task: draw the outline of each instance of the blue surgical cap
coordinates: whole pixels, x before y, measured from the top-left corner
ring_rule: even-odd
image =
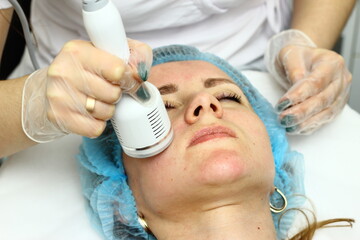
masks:
[[[127,178],[122,161],[122,151],[112,126],[108,123],[104,133],[99,137],[95,139],[84,138],[78,157],[80,165],[80,171],[84,194],[87,201],[93,224],[106,239],[122,239],[126,240],[157,239],[152,235],[147,233],[139,224],[135,200],[127,182]],[[222,59],[209,53],[203,53],[193,47],[181,45],[171,45],[153,49],[153,66],[168,62],[181,61],[200,60],[211,63],[219,68],[231,77],[242,90],[256,113],[265,125],[270,139],[275,165],[275,174],[274,185],[284,193],[288,201],[288,209],[301,207],[305,199],[295,195],[304,195],[303,180],[303,162],[301,154],[290,150],[285,131],[278,123],[276,114],[271,105],[249,82],[246,77]],[[293,222],[295,214],[294,212],[288,212],[282,216],[279,225],[280,214],[273,213],[273,219],[278,239],[286,239],[289,230]],[[273,206],[280,207],[284,204],[283,199],[277,194],[273,194],[270,199]]]

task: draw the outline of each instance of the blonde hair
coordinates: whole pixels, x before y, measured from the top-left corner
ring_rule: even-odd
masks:
[[[342,227],[352,227],[353,223],[355,223],[355,220],[350,218],[337,218],[320,221],[317,221],[315,215],[312,211],[311,214],[313,219],[312,222],[309,218],[309,215],[305,213],[305,211],[301,209],[288,209],[284,214],[288,211],[292,211],[295,210],[301,212],[302,214],[305,218],[307,225],[307,226],[293,236],[288,239],[291,240],[312,240],[314,235],[316,231],[323,228]],[[334,226],[334,223],[341,223],[339,224],[335,224]],[[279,222],[282,219],[280,218]]]

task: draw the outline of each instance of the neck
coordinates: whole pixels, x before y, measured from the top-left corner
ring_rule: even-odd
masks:
[[[194,212],[181,212],[170,217],[164,216],[160,218],[151,218],[150,228],[156,236],[158,240],[167,240],[194,239],[195,235],[197,240],[231,240],[235,239],[260,240],[276,240],[276,234],[268,204],[264,204],[262,200],[256,203],[256,201],[246,203],[226,205]],[[161,226],[156,229],[155,226]]]

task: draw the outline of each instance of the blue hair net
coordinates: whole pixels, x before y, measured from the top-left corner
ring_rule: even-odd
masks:
[[[93,222],[99,231],[108,239],[124,239],[128,240],[157,239],[152,235],[148,233],[139,225],[135,200],[127,183],[127,177],[123,168],[121,147],[113,130],[109,123],[103,134],[95,139],[84,138],[78,157],[80,163],[81,177],[84,194],[87,200]],[[213,64],[229,75],[243,91],[256,113],[265,124],[270,140],[275,163],[275,174],[274,185],[284,193],[288,201],[288,209],[301,207],[304,201],[303,197],[296,197],[296,195],[304,195],[303,180],[303,162],[302,157],[299,153],[290,151],[285,130],[279,125],[276,114],[271,105],[250,83],[243,75],[224,60],[212,54],[199,52],[195,47],[179,45],[173,45],[158,48],[153,50],[153,66],[164,63],[175,61],[202,60]],[[278,239],[285,239],[294,219],[295,213],[291,211],[283,215],[279,224],[280,214],[273,214],[273,219]],[[271,204],[280,208],[283,204],[283,200],[279,194],[274,193],[271,197]]]

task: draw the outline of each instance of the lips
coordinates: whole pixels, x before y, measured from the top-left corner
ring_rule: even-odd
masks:
[[[190,142],[189,147],[217,138],[225,138],[227,137],[236,138],[236,136],[235,132],[228,128],[220,126],[214,126],[216,127],[211,127],[200,129],[202,130],[197,131],[193,137]]]

